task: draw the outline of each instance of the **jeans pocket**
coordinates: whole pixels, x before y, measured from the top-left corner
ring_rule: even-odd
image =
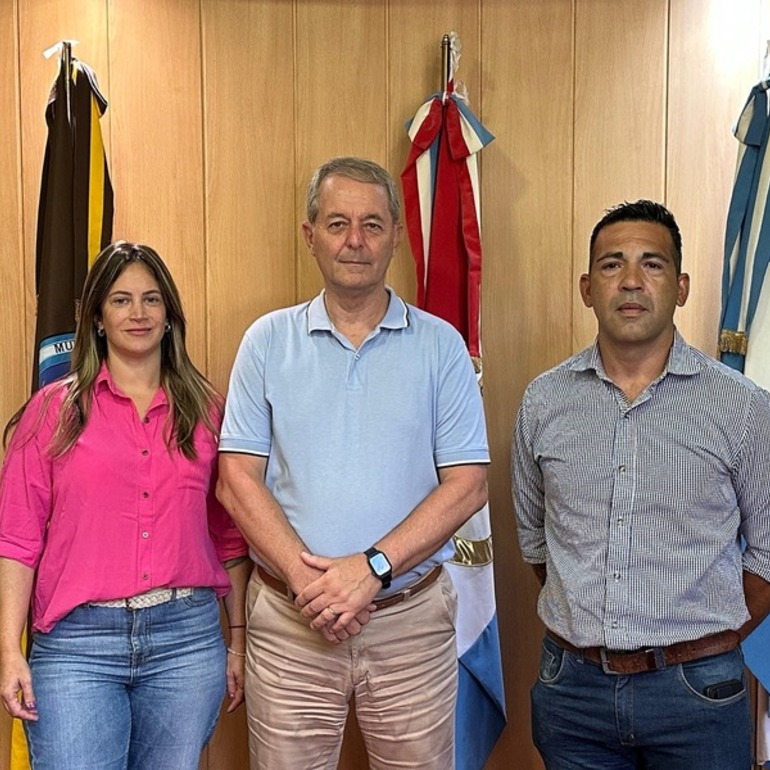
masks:
[[[747,685],[744,673],[743,659],[740,649],[684,663],[679,665],[679,679],[686,691],[704,703],[711,703],[718,706],[734,703],[747,696]]]
[[[557,645],[546,640],[541,647],[541,654],[538,673],[538,678],[541,683],[546,684],[553,684],[558,680],[562,673],[564,666],[565,654],[563,649]]]

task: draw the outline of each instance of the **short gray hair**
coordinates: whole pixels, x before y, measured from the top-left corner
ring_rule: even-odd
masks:
[[[325,179],[331,176],[338,176],[361,182],[379,185],[385,190],[388,200],[388,207],[394,224],[399,224],[401,216],[401,204],[395,183],[391,175],[382,167],[375,162],[355,157],[337,157],[328,161],[316,169],[307,188],[306,203],[306,215],[309,222],[314,224],[318,214],[320,190],[321,186]]]

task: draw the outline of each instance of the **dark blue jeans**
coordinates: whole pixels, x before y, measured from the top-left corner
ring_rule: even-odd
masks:
[[[201,750],[213,732],[225,689],[225,650],[219,622],[218,602],[211,588],[195,589],[193,595],[148,608],[133,611],[84,605],[73,610],[48,633],[35,633],[30,663],[40,721],[26,723],[33,770],[197,770]]]
[[[549,770],[627,770],[641,768],[653,770],[750,770],[752,761],[750,711],[741,649],[654,671],[625,676],[604,673],[601,667],[565,650],[546,637],[543,642],[538,680],[531,692],[534,742]],[[719,700],[707,697],[704,690],[709,686],[735,679],[742,681],[744,686],[738,694]]]

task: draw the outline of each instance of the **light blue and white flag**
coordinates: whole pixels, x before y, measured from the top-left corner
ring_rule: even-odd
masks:
[[[455,33],[450,33],[450,70],[444,92],[430,96],[406,127],[413,146],[402,175],[406,224],[417,272],[417,305],[453,324],[463,336],[481,382],[482,372],[480,322],[481,250],[478,154],[494,137],[471,112],[466,97],[455,93],[455,74],[460,54],[460,41]],[[458,594],[457,643],[459,678],[456,724],[456,766],[458,770],[482,770],[506,723],[501,659],[494,589],[493,558],[489,510],[487,505],[477,513],[454,535],[455,555],[447,566]]]
[[[770,124],[767,93],[770,80],[763,80],[753,87],[734,129],[734,133],[739,142],[737,169],[726,224],[719,348],[723,362],[740,371],[746,370],[749,341],[753,333],[753,324],[760,306],[760,299],[770,256],[770,217],[768,213],[770,182],[770,160],[767,153]],[[753,370],[770,375],[770,365],[757,359],[752,364]],[[766,299],[761,302],[761,316],[767,316]]]
[[[770,114],[768,110],[768,92],[770,79],[765,78],[753,87],[734,129],[739,145],[736,175],[726,225],[722,294],[722,313],[719,344],[721,358],[724,363],[743,372],[763,388],[770,389],[770,280],[767,276],[770,257],[770,160],[768,153],[770,130]],[[770,619],[766,619],[742,644],[747,665],[760,682],[758,701],[760,705],[756,727],[757,739],[757,762],[762,763],[770,759],[770,719],[767,712],[770,683]]]
[[[494,589],[493,552],[488,505],[466,523],[454,536],[455,555],[447,565],[458,594],[457,645],[459,669],[459,683],[456,724],[456,763],[458,770],[481,770],[505,726],[506,720],[502,670]]]

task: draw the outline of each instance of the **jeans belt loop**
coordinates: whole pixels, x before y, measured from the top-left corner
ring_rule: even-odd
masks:
[[[647,651],[652,653],[655,661],[655,665],[656,671],[666,667],[666,663],[664,649],[661,647],[655,647],[647,650]]]

